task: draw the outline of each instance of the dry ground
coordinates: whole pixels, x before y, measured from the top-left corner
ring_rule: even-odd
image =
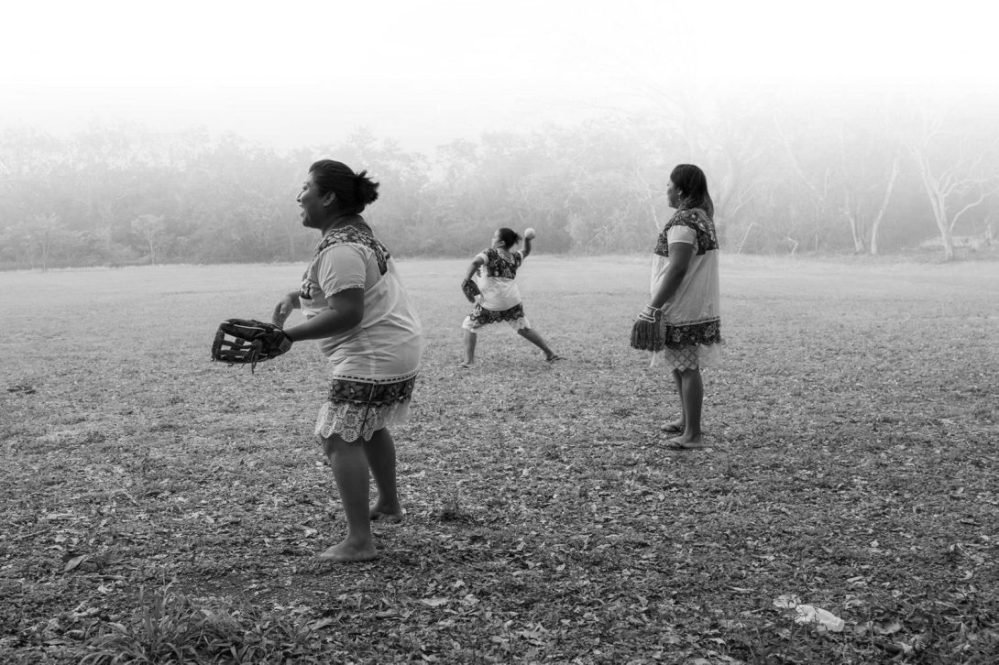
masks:
[[[279,294],[296,287],[301,265],[171,267],[0,273],[0,445],[5,462],[0,469],[0,663],[216,662],[663,663],[992,663],[999,652],[999,390],[999,263],[938,264],[725,258],[723,269],[725,365],[706,376],[706,428],[714,451],[680,454],[664,452],[657,426],[677,408],[670,382],[625,343],[633,316],[644,302],[648,262],[642,257],[567,259],[533,256],[521,273],[528,316],[566,360],[553,366],[506,328],[481,336],[478,369],[459,370],[462,261],[406,261],[400,267],[424,317],[429,345],[410,424],[396,432],[407,523],[377,528],[379,560],[349,567],[319,562],[313,556],[339,538],[344,527],[330,473],[309,435],[322,390],[319,352],[308,344],[251,372],[208,362],[208,346],[218,320],[233,316],[267,317]],[[842,633],[801,624],[773,602],[786,593],[846,620]]]

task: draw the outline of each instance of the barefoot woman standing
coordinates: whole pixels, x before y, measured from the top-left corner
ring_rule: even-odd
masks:
[[[402,286],[387,248],[378,240],[360,213],[378,197],[377,186],[363,172],[356,174],[341,162],[323,160],[313,163],[298,199],[303,225],[318,230],[323,236],[303,277],[301,288],[282,299],[274,309],[273,322],[281,326],[294,309],[301,308],[308,320],[284,331],[293,342],[316,339],[328,360],[330,387],[314,430],[330,461],[347,519],[347,537],[321,554],[320,558],[342,562],[370,560],[376,556],[369,520],[401,521],[403,513],[397,493],[395,445],[388,427],[405,421],[423,347],[420,322]],[[369,468],[379,493],[375,505],[369,509]]]
[[[718,254],[719,247],[713,219],[714,210],[704,173],[696,165],[680,164],[672,172],[667,190],[670,206],[677,209],[660,234],[653,256],[650,302],[639,316],[636,331],[646,322],[653,333],[638,343],[633,335],[633,346],[654,351],[652,365],[664,364],[671,370],[680,398],[682,408],[680,417],[664,426],[663,430],[675,436],[667,442],[669,448],[681,450],[705,447],[701,426],[703,391],[701,369],[717,362],[721,342],[719,306],[720,295]]]

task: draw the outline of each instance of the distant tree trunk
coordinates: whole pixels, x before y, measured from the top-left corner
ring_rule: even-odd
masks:
[[[47,271],[52,248],[56,238],[56,234],[60,231],[61,220],[57,215],[51,214],[34,215],[32,226],[34,231],[32,234],[37,240],[40,265],[42,272]]]
[[[941,238],[945,261],[951,261],[954,256],[954,250],[951,229],[947,219],[946,202],[947,192],[943,183],[933,176],[927,155],[923,152],[913,151],[918,170],[932,209],[934,220]]]
[[[877,255],[879,250],[878,245],[878,235],[880,226],[886,214],[888,207],[899,173],[899,158],[897,154],[892,160],[891,171],[885,193],[880,207],[872,222],[869,250],[871,255]]]
[[[851,233],[851,237],[854,247],[854,252],[860,254],[865,252],[865,244],[859,207],[853,200],[850,190],[844,190],[844,211]]]
[[[747,227],[744,234],[742,239],[737,248],[736,253],[741,254],[745,244],[747,240],[751,230],[756,226],[756,222],[751,222]]]
[[[156,264],[155,246],[154,241],[164,232],[164,224],[162,216],[148,214],[144,214],[132,221],[132,230],[142,236],[146,243],[149,250],[150,264]]]

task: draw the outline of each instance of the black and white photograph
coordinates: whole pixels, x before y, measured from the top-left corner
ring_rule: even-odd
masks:
[[[522,664],[527,665],[991,665],[999,661],[999,83],[995,12],[987,2],[652,0],[407,0],[270,2],[10,1],[0,13],[0,645],[2,665]]]

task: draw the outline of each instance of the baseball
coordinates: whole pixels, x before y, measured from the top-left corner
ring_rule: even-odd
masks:
[[[535,237],[536,233],[534,228],[527,228],[524,233],[524,237],[527,239],[532,239]]]

